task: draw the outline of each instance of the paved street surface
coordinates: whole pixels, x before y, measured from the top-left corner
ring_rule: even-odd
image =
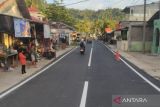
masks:
[[[116,61],[112,52],[107,49],[104,45],[96,41],[92,44],[87,44],[86,51],[85,55],[80,55],[79,49],[77,49],[52,66],[40,75],[36,77],[16,90],[1,99],[0,100],[0,107],[112,107],[112,95],[155,95],[159,95],[158,89],[144,80],[140,77],[132,70],[121,61]],[[133,65],[131,64],[134,68],[148,80],[156,86],[160,87],[160,83],[156,80],[143,72]]]

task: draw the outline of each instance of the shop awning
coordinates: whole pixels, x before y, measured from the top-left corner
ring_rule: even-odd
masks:
[[[14,26],[13,17],[5,15],[0,14],[0,32],[11,34],[14,34]]]
[[[27,8],[24,0],[1,0],[0,5],[0,14],[8,15],[11,16],[15,17],[20,18],[30,19],[30,15]]]

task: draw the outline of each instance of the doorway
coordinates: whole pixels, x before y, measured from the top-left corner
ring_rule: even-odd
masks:
[[[156,41],[155,42],[157,43],[155,43],[157,50],[160,45],[160,32],[158,28],[156,30]]]

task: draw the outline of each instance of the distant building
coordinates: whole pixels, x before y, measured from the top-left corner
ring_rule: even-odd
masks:
[[[133,6],[129,6],[127,7],[122,11],[126,13],[125,20],[126,21],[143,21],[144,19],[144,5],[137,5]],[[146,20],[148,21],[159,9],[159,2],[152,2],[154,3],[147,4],[146,7]]]
[[[73,40],[72,35],[72,34],[75,30],[76,29],[64,23],[60,22],[50,22],[51,30],[51,35],[53,39],[54,39],[59,43],[63,42],[61,41],[64,37],[66,40],[67,44],[70,44],[68,45],[72,44],[72,38]]]
[[[133,6],[129,6],[127,7],[122,11],[126,13],[125,19],[118,24],[120,24],[120,28],[115,32],[118,32],[119,37],[120,37],[118,41],[117,40],[117,45],[118,49],[120,49],[126,51],[136,51],[140,52],[143,51],[143,30],[144,12],[144,5],[137,5]],[[145,51],[150,52],[153,50],[153,42],[155,43],[153,39],[154,39],[153,33],[155,32],[154,25],[154,17],[153,17],[158,10],[159,12],[159,2],[152,2],[154,3],[147,4],[146,7],[146,19],[147,23],[146,28],[145,48]],[[157,45],[155,49],[156,51],[158,50]]]
[[[134,51],[139,52],[143,51],[143,41],[142,43],[143,37],[143,22],[141,21],[121,21],[120,24],[121,24],[121,28],[117,29],[116,33],[119,33],[120,32],[118,41],[117,42],[117,48],[121,50],[128,51]],[[147,25],[146,28],[146,34],[145,47],[145,51],[149,52],[151,51],[152,37],[153,31],[153,27],[151,25]]]

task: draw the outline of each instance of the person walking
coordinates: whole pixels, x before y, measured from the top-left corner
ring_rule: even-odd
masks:
[[[23,75],[25,72],[26,74],[25,64],[26,66],[26,56],[25,56],[23,51],[21,50],[20,50],[19,54],[18,57],[19,55],[19,60],[22,66],[21,70]]]

